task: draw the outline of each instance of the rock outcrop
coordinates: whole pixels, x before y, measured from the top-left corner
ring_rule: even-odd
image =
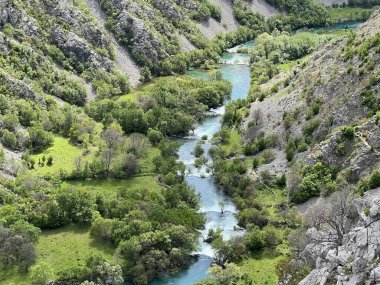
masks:
[[[368,197],[369,198],[358,199],[353,201],[356,211],[356,217],[358,221],[351,231],[344,235],[342,245],[338,246],[331,242],[311,243],[307,245],[297,262],[301,262],[310,264],[315,268],[298,284],[303,285],[327,285],[338,284],[342,285],[379,284],[380,276],[380,199]],[[308,230],[307,234],[311,239],[316,240],[318,236],[327,234],[323,232],[319,232],[314,228]]]
[[[309,138],[311,145],[307,152],[298,155],[298,159],[302,161],[308,156],[306,160],[309,165],[321,158],[327,163],[340,166],[344,169],[351,169],[353,181],[358,179],[362,175],[379,166],[378,143],[374,138],[378,138],[378,127],[371,116],[371,105],[366,103],[365,90],[370,89],[371,94],[378,94],[380,87],[379,73],[380,69],[380,56],[376,49],[370,47],[369,42],[375,38],[380,26],[380,10],[375,12],[369,20],[355,31],[351,39],[347,37],[339,38],[317,49],[306,62],[295,67],[286,73],[277,76],[261,87],[266,92],[274,85],[279,86],[279,91],[273,96],[269,95],[261,102],[257,100],[250,105],[250,115],[245,119],[243,126],[247,141],[254,139],[261,133],[266,135],[275,134],[279,136],[279,145],[278,150],[285,153],[288,137],[300,138],[305,136],[305,129],[313,122],[316,126]],[[368,68],[359,53],[351,57],[347,47],[352,38],[356,38],[355,50],[368,48],[367,60],[372,63]],[[355,132],[355,137],[351,144],[347,140],[343,142],[339,128],[356,123]],[[307,116],[313,102],[319,102],[319,113],[311,118]],[[274,173],[285,171],[282,163],[278,168],[273,163],[274,167],[266,166]],[[261,119],[258,124],[248,125],[250,121],[256,121],[259,113]],[[344,153],[338,154],[337,146],[343,149]],[[290,123],[285,121],[286,114],[290,119]],[[290,86],[285,82],[291,82]]]

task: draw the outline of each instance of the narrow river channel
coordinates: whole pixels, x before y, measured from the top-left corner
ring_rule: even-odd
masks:
[[[204,213],[206,221],[205,229],[200,232],[199,243],[198,260],[187,269],[175,275],[159,280],[153,281],[151,285],[186,284],[192,284],[197,281],[207,278],[207,271],[211,264],[214,253],[210,245],[202,240],[207,236],[209,229],[216,229],[219,227],[223,229],[222,235],[225,240],[244,233],[240,230],[236,229],[238,220],[234,217],[237,210],[232,202],[216,185],[211,174],[207,172],[207,167],[205,166],[198,170],[194,165],[195,161],[195,157],[191,154],[195,146],[203,136],[207,136],[208,140],[203,146],[206,154],[211,146],[211,139],[215,133],[219,131],[221,127],[221,117],[224,111],[224,105],[216,110],[212,110],[213,114],[202,120],[195,130],[193,134],[183,140],[183,143],[178,152],[179,160],[185,164],[187,169],[186,181],[199,193],[201,200],[200,212]],[[220,64],[218,69],[222,74],[224,79],[229,80],[233,86],[231,100],[242,98],[246,98],[249,91],[250,83],[249,57],[247,55],[235,53],[224,53],[221,60],[225,64]],[[188,72],[188,76],[205,79],[209,78],[207,72],[196,70]],[[225,203],[224,214],[221,213],[220,202]],[[211,158],[207,156],[209,166],[212,163]]]
[[[189,185],[193,187],[200,196],[200,212],[204,214],[206,220],[205,229],[200,231],[199,240],[199,251],[194,253],[198,257],[197,261],[188,268],[174,275],[169,275],[161,279],[156,279],[149,283],[151,285],[190,285],[208,277],[207,271],[212,263],[214,254],[213,250],[209,244],[203,241],[207,236],[209,229],[216,229],[219,227],[223,229],[222,235],[225,240],[244,234],[244,232],[238,229],[235,214],[237,210],[235,206],[229,198],[218,188],[213,179],[212,173],[207,172],[207,166],[203,166],[200,170],[195,167],[195,158],[192,154],[193,149],[203,136],[207,136],[207,140],[203,147],[206,154],[210,148],[213,135],[219,131],[221,127],[221,118],[224,112],[224,106],[217,109],[212,110],[211,114],[202,120],[192,134],[183,139],[183,143],[178,151],[178,160],[184,163],[187,169],[186,180]],[[230,101],[247,97],[250,86],[250,80],[249,55],[238,53],[238,48],[253,48],[254,46],[252,41],[246,43],[233,48],[223,54],[218,69],[222,74],[224,79],[229,80],[233,87]],[[362,22],[351,22],[334,25],[326,28],[313,30],[317,33],[325,31],[348,29],[354,29]],[[192,70],[187,73],[188,76],[196,78],[208,79],[208,72],[200,70]],[[207,156],[208,160],[207,165],[211,166],[212,162],[211,157]],[[223,214],[221,213],[220,202],[225,205]]]

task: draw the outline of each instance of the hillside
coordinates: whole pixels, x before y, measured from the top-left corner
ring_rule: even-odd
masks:
[[[271,163],[262,167],[275,174],[280,173],[287,169],[289,164],[288,160],[293,162],[291,166],[296,169],[298,162],[302,162],[307,166],[312,166],[318,161],[333,167],[340,166],[340,171],[349,170],[349,181],[357,182],[360,177],[368,175],[379,166],[378,147],[378,135],[377,118],[372,116],[377,112],[379,80],[378,30],[380,23],[380,18],[377,11],[372,17],[355,32],[349,36],[337,39],[324,46],[320,47],[315,53],[285,74],[280,74],[264,85],[261,92],[266,97],[262,102],[256,101],[250,105],[250,114],[243,122],[246,129],[245,141],[254,141],[261,132],[267,136],[275,134],[279,137],[278,158]],[[309,145],[306,151],[297,154],[297,149],[293,147],[294,141],[305,142]],[[347,129],[342,126],[352,126],[353,133],[350,138]],[[248,126],[251,121],[256,122],[252,127]],[[287,187],[297,187],[295,184]]]
[[[217,184],[233,201],[240,211],[237,215],[238,225],[248,230],[244,239],[218,244],[218,254],[238,265],[238,270],[258,282],[274,284],[274,280],[286,285],[301,284],[362,284],[377,265],[377,257],[364,255],[365,249],[377,251],[377,246],[356,248],[353,241],[359,232],[356,228],[374,230],[367,236],[374,240],[377,233],[376,209],[378,190],[373,190],[380,186],[379,127],[379,102],[380,72],[379,43],[380,11],[376,10],[366,22],[351,30],[332,27],[328,29],[304,29],[296,32],[280,31],[265,32],[257,36],[253,43],[239,48],[238,52],[249,54],[250,60],[250,90],[248,98],[237,99],[226,106],[221,131],[214,138],[210,153],[213,159],[213,175]],[[332,14],[342,10],[346,15],[359,8],[329,10]],[[246,256],[242,258],[232,253],[241,249],[244,244]],[[371,266],[358,268],[361,259],[367,260]],[[366,274],[359,275],[359,270],[364,270]],[[344,259],[339,252],[342,248]],[[267,23],[275,20],[275,15]]]
[[[201,284],[276,283],[276,265],[289,258],[291,250],[287,239],[303,223],[294,206],[311,198],[325,197],[344,185],[353,186],[361,194],[378,186],[379,136],[379,39],[380,17],[378,11],[354,33],[343,28],[329,29],[329,24],[366,19],[373,8],[353,7],[327,8],[311,0],[233,0],[0,0],[0,285],[110,285],[119,285],[126,281],[141,285],[173,278],[180,284],[197,282]],[[224,56],[251,59],[251,65],[218,64]],[[209,267],[213,279],[203,281]],[[232,46],[237,53],[223,53]]]

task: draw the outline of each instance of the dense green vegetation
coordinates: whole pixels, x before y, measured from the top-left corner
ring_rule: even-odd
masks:
[[[294,30],[303,27],[323,26],[327,23],[328,17],[328,13],[326,8],[322,4],[318,4],[311,0],[295,0],[291,1],[275,0],[271,0],[267,2],[274,6],[284,13],[285,11],[287,15],[281,15],[275,16],[269,19],[268,23],[270,27],[275,28],[282,30]]]
[[[351,21],[355,21],[364,20],[368,19],[373,10],[372,8],[354,7],[333,7],[328,9],[328,11],[330,18],[330,22],[333,23],[337,23]]]
[[[61,6],[59,1],[43,0],[23,1],[15,0],[5,4],[19,22],[7,19],[1,22],[0,41],[0,141],[6,149],[0,148],[0,162],[6,166],[5,174],[18,176],[13,180],[0,179],[0,284],[48,284],[53,281],[111,284],[120,284],[126,276],[137,284],[146,284],[153,278],[182,269],[192,261],[191,255],[197,245],[197,231],[204,226],[203,216],[198,213],[199,198],[184,180],[185,166],[177,161],[178,144],[168,138],[184,135],[191,131],[207,110],[221,106],[230,95],[233,86],[217,72],[212,72],[208,81],[179,76],[151,79],[160,75],[184,74],[191,67],[211,68],[225,49],[254,38],[257,49],[251,53],[253,86],[250,100],[263,100],[268,93],[258,91],[258,85],[267,81],[280,71],[311,52],[316,45],[331,38],[304,32],[293,35],[283,31],[327,24],[328,14],[324,8],[310,1],[276,2],[271,3],[288,15],[279,15],[266,22],[264,18],[248,9],[244,1],[234,1],[234,13],[241,26],[237,31],[216,36],[207,42],[196,27],[196,22],[212,18],[221,22],[221,10],[209,1],[194,1],[197,9],[169,1],[176,17],[165,13],[170,9],[159,1],[135,1],[136,6],[122,9],[110,1],[99,1],[108,16],[107,25],[140,65],[144,81],[151,81],[131,92],[127,76],[120,73],[115,63],[115,54],[109,40],[80,0],[69,1]],[[212,284],[257,280],[274,281],[274,260],[279,260],[286,249],[288,232],[299,223],[296,213],[286,202],[285,177],[271,177],[266,171],[259,174],[260,179],[252,183],[248,170],[270,162],[275,158],[271,149],[278,143],[276,136],[259,136],[244,145],[236,126],[246,113],[245,105],[248,101],[242,100],[228,105],[223,121],[225,127],[220,134],[220,144],[213,148],[215,178],[240,209],[239,225],[248,229],[246,237],[224,242],[218,233],[210,233],[210,240],[217,251],[217,264],[211,268]],[[295,202],[302,201],[323,191],[334,191],[335,170],[323,166],[304,170],[304,179],[290,198]],[[374,112],[378,111],[378,101],[373,89],[378,82],[378,74],[374,74],[363,94],[365,103]],[[246,268],[267,258],[271,259],[270,276],[263,279],[263,273],[252,273]],[[312,102],[309,125],[304,130],[305,137],[311,136],[319,122],[311,118],[317,114],[317,102]],[[178,33],[185,35],[198,49],[185,53],[180,50]],[[377,172],[362,181],[363,191],[380,185]],[[348,61],[355,54],[365,58],[367,51],[352,44],[345,52]],[[306,140],[295,140],[287,145],[291,154],[305,150]],[[352,12],[336,10],[329,15],[333,20]],[[204,154],[199,146],[193,149],[200,165]],[[242,271],[233,265],[225,262],[241,263]],[[368,43],[369,48],[377,47],[378,41]],[[240,154],[248,156],[245,160],[237,159]],[[276,253],[268,258],[267,251],[272,250]],[[276,93],[279,88],[272,88],[269,92]]]
[[[191,252],[195,249],[197,237],[194,230],[203,227],[203,217],[197,213],[198,198],[184,182],[184,166],[176,161],[176,143],[167,141],[166,136],[187,133],[209,108],[220,106],[230,95],[231,85],[216,72],[209,81],[178,77],[159,79],[152,84],[142,87],[133,94],[113,99],[100,99],[89,104],[84,108],[69,106],[60,107],[52,103],[46,108],[30,100],[20,100],[26,107],[8,114],[12,109],[4,108],[4,118],[9,118],[3,132],[3,141],[7,142],[7,133],[22,126],[28,127],[28,140],[26,144],[19,143],[17,136],[13,145],[6,145],[14,150],[18,145],[26,151],[23,156],[23,165],[27,170],[13,181],[1,181],[4,188],[1,193],[1,225],[5,235],[11,237],[15,234],[12,229],[22,223],[22,229],[17,233],[26,249],[27,256],[18,255],[20,259],[15,261],[11,258],[12,252],[6,253],[13,261],[1,263],[10,272],[17,273],[16,266],[27,272],[35,260],[36,252],[40,257],[38,235],[40,228],[45,233],[47,229],[59,229],[73,224],[90,227],[91,235],[98,241],[106,241],[122,258],[123,272],[137,284],[145,284],[151,279],[170,270],[175,271],[191,262]],[[92,280],[97,273],[89,274],[89,270],[96,270],[97,266],[108,266],[109,262],[114,263],[114,259],[101,260],[91,266],[82,264],[91,256],[83,255],[80,265],[72,267],[44,265],[39,257],[37,264],[25,278],[36,279],[34,272],[45,266],[47,272],[52,271],[51,280]],[[110,189],[100,181],[94,183],[96,191],[90,185],[63,181],[88,179],[117,178],[130,179]],[[145,260],[157,260],[157,266],[149,267]],[[36,106],[38,111],[28,113],[29,106]],[[7,275],[0,278],[7,280],[17,277]],[[29,239],[30,232],[35,232],[33,240]],[[3,104],[8,104],[7,97],[3,96]]]

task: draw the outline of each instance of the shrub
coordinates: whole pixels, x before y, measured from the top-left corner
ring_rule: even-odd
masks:
[[[337,150],[337,154],[340,156],[344,156],[346,154],[346,150],[345,145],[344,143],[340,143],[339,145],[338,143]]]
[[[346,138],[352,140],[354,137],[355,131],[354,127],[350,126],[345,126],[340,130],[342,131],[342,135]]]
[[[163,134],[159,131],[151,128],[149,128],[147,132],[147,135],[149,140],[153,145],[157,145],[163,138]]]
[[[266,244],[265,243],[265,239],[263,234],[262,231],[258,230],[259,229],[255,229],[249,233],[245,236],[245,244],[247,248],[251,251],[256,251],[264,248]]]
[[[251,156],[257,154],[258,150],[257,146],[253,143],[247,143],[244,147],[244,155],[249,156]]]
[[[250,224],[256,225],[257,226],[261,228],[267,225],[268,223],[268,218],[261,212],[257,209],[253,208],[247,208],[249,209],[245,209],[238,214],[239,224],[244,227],[245,227]]]
[[[29,142],[28,142],[30,149],[31,147],[32,152],[39,152],[48,147],[52,145],[53,141],[53,137],[52,134],[44,130],[40,127],[36,126],[32,127],[28,127],[29,138]]]
[[[47,166],[52,166],[53,164],[53,157],[50,155],[47,160]]]
[[[370,189],[374,189],[375,188],[380,187],[380,170],[377,170],[373,172],[370,177],[369,181],[369,185]]]
[[[273,151],[269,150],[264,150],[262,154],[262,158],[263,158],[265,163],[269,163],[273,161],[275,159],[275,155]]]
[[[12,132],[9,131],[5,129],[2,134],[2,141],[5,146],[10,148],[12,149],[16,149],[17,147],[17,140],[16,135]]]
[[[204,154],[204,150],[201,144],[198,143],[195,147],[193,151],[193,155],[198,158],[199,157],[203,155]]]
[[[307,136],[311,136],[314,132],[319,126],[320,124],[320,120],[315,120],[311,121],[307,124],[305,125],[303,129],[303,133]]]

